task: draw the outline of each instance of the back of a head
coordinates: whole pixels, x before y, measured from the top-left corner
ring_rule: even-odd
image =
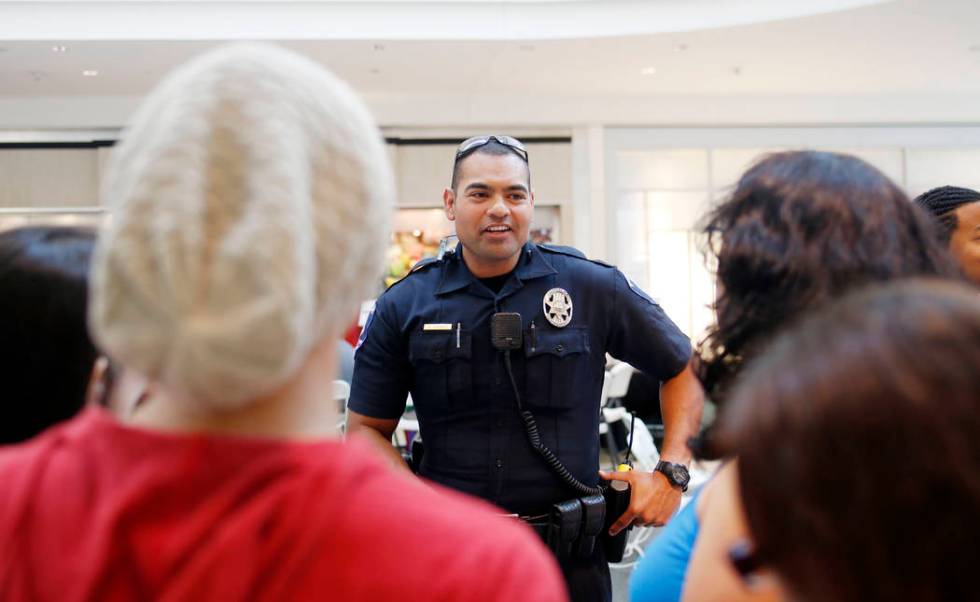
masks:
[[[0,443],[11,443],[28,439],[54,423],[70,418],[83,406],[86,388],[96,354],[86,329],[87,280],[95,236],[91,231],[66,227],[34,226],[0,232],[0,371],[4,385],[2,416],[0,420]]]
[[[980,192],[967,188],[952,186],[942,186],[930,190],[920,195],[914,199],[914,203],[923,209],[935,220],[938,230],[938,235],[943,244],[948,244],[957,226],[957,219],[955,213],[957,209],[967,204],[980,202]]]
[[[286,383],[318,343],[346,326],[361,300],[372,295],[378,279],[390,218],[392,179],[381,136],[364,105],[345,84],[315,63],[291,52],[268,45],[240,44],[217,49],[181,67],[162,82],[145,101],[114,153],[103,183],[103,198],[111,213],[94,256],[90,321],[94,337],[111,357],[205,409],[239,408]]]
[[[804,313],[858,286],[905,277],[958,274],[950,257],[934,237],[930,225],[899,188],[877,169],[855,157],[825,152],[797,151],[768,155],[744,174],[730,197],[709,215],[705,229],[710,239],[710,252],[717,261],[717,279],[720,292],[715,304],[717,323],[701,345],[701,376],[710,395],[718,402],[743,362],[776,333]]]
[[[793,590],[804,600],[968,600],[980,552],[976,544],[980,506],[980,438],[980,300],[975,291],[954,283],[913,281],[859,292],[827,308],[784,335],[746,372],[723,416],[720,438],[729,452],[737,454],[741,496],[761,561],[776,569]]]

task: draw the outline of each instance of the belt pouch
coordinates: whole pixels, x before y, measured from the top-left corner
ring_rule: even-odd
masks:
[[[578,498],[554,504],[552,513],[551,529],[548,540],[549,546],[558,558],[568,558],[574,550],[574,545],[579,536],[582,520],[582,508]]]
[[[601,495],[582,497],[579,501],[583,510],[582,527],[578,543],[577,556],[585,558],[589,557],[593,554],[597,539],[601,533],[605,522],[605,498]]]

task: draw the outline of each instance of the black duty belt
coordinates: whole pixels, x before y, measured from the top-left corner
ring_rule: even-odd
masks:
[[[581,557],[590,557],[593,553],[597,541],[603,530],[605,522],[605,501],[601,494],[568,500],[554,504],[548,512],[517,516],[522,521],[529,525],[558,558]]]

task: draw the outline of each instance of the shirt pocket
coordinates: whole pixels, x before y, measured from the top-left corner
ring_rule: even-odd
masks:
[[[458,327],[450,331],[421,332],[411,335],[409,343],[409,359],[414,369],[413,402],[423,412],[433,409],[446,409],[463,407],[472,397],[471,333]]]
[[[536,328],[533,332],[529,330],[525,339],[526,375],[526,390],[528,408],[569,408],[578,404],[582,395],[588,394],[589,389],[591,349],[588,330],[584,327],[567,327],[562,329]]]

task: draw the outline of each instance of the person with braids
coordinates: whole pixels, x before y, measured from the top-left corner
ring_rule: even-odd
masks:
[[[967,277],[975,283],[980,284],[980,192],[971,189],[952,186],[943,186],[927,191],[915,199],[915,203],[936,218],[939,226],[941,240],[948,245],[951,252],[962,268]]]
[[[855,288],[874,283],[916,276],[955,276],[958,270],[933,233],[932,227],[901,190],[877,169],[854,157],[826,152],[795,151],[769,154],[743,174],[730,197],[706,217],[707,254],[716,261],[718,294],[714,304],[717,321],[700,345],[695,358],[696,370],[709,398],[721,408],[744,367],[780,332],[800,317]],[[744,531],[744,525],[725,515],[727,488],[734,467],[730,463],[683,509],[651,545],[631,581],[631,599],[640,600],[698,600],[721,591],[725,600],[736,600],[744,593],[735,574],[728,579],[712,574],[712,581],[699,580],[687,569],[694,556],[724,557],[725,546]],[[699,439],[696,451],[702,458],[719,458],[710,427]]]

